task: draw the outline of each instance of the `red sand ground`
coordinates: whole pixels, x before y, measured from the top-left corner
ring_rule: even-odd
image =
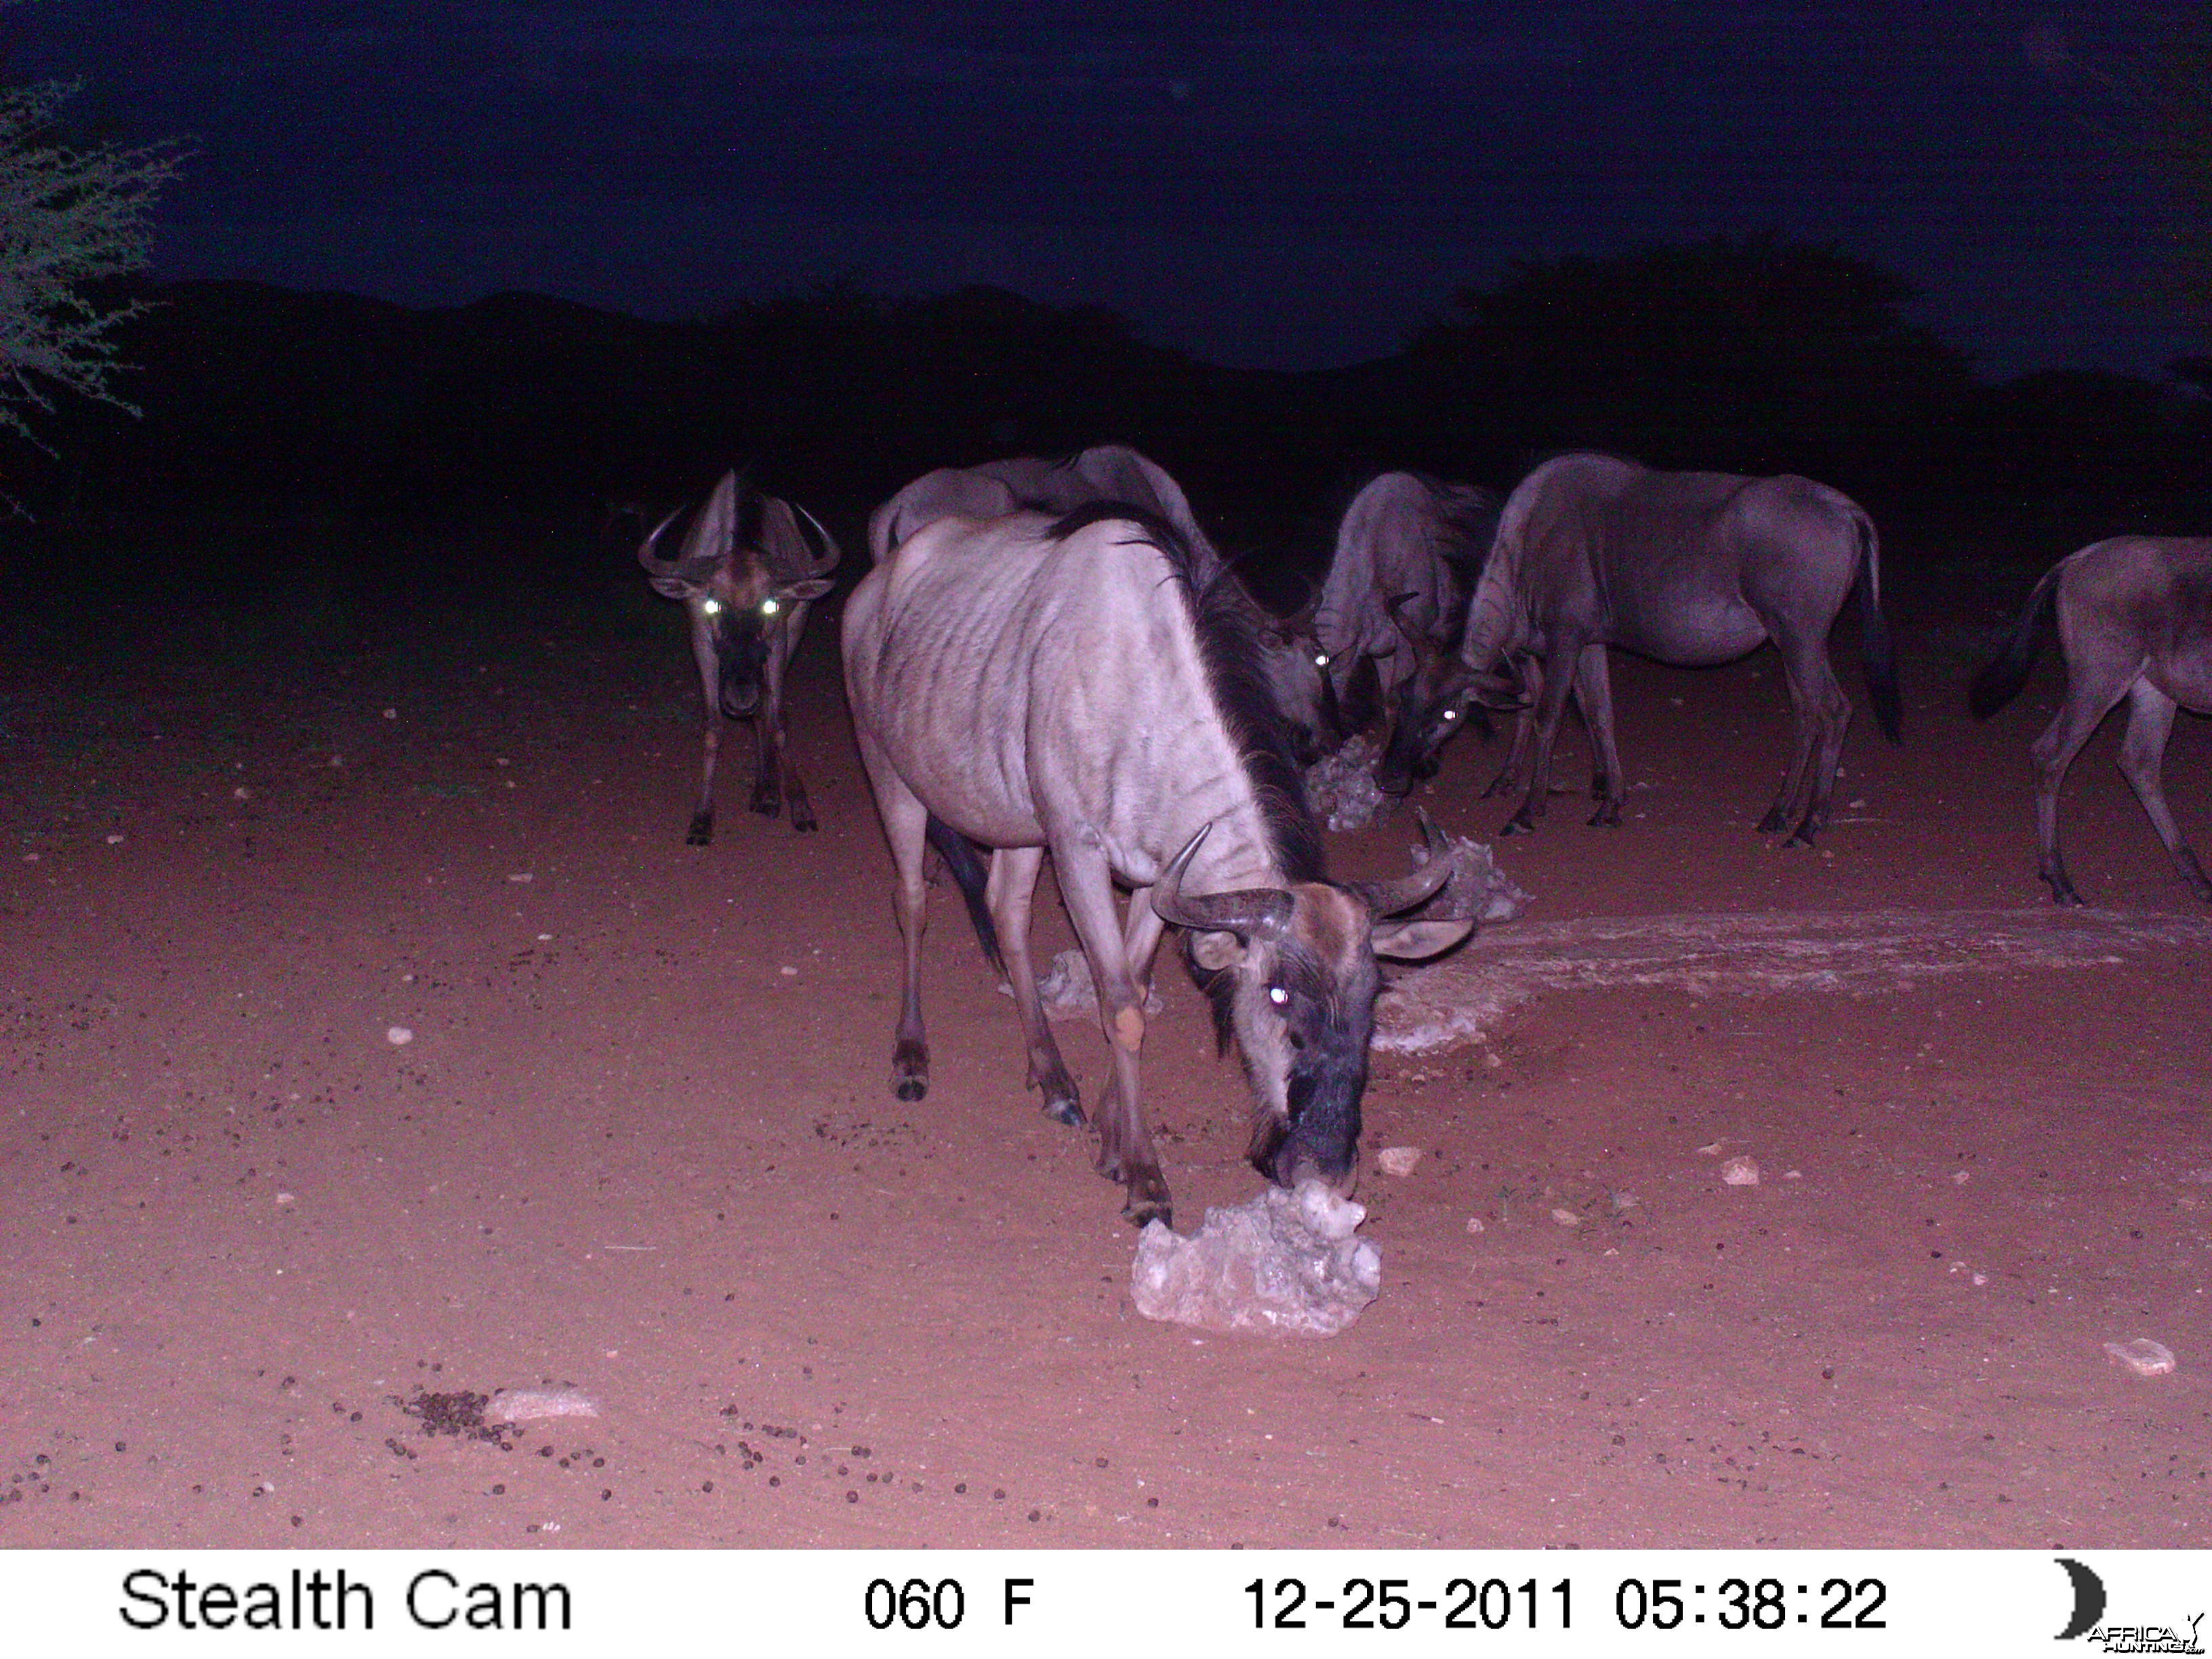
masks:
[[[1018,1028],[945,892],[928,945],[934,1091],[904,1106],[886,1082],[897,973],[885,854],[853,752],[822,618],[799,672],[796,750],[824,827],[811,839],[744,813],[741,766],[710,850],[681,844],[696,755],[688,667],[672,613],[652,635],[381,638],[318,690],[180,657],[106,670],[10,661],[0,878],[0,1545],[126,1546],[2203,1546],[2209,1508],[2206,954],[2177,950],[2093,969],[1972,974],[1887,995],[1547,993],[1480,1048],[1376,1065],[1363,1192],[1385,1261],[1382,1299],[1331,1342],[1206,1338],[1140,1319],[1125,1294],[1133,1241],[1082,1136],[1044,1120],[1023,1089]],[[1631,817],[1600,832],[1563,796],[1538,836],[1500,848],[1541,920],[1626,914],[2035,906],[2024,748],[2057,695],[2051,672],[1986,730],[1964,717],[1963,684],[2002,605],[1891,579],[1908,684],[1908,747],[1854,732],[1840,819],[1817,853],[1784,851],[1751,831],[1780,767],[1787,717],[1772,654],[1717,672],[1616,668]],[[1256,1190],[1242,1159],[1246,1091],[1178,969],[1146,1053],[1150,1104],[1185,1225]],[[2095,904],[2196,914],[2113,769],[2111,729],[2080,764],[2067,805],[2075,878]],[[400,1401],[552,1381],[585,1390],[602,1414],[532,1424],[507,1444],[426,1434]],[[1476,797],[1499,758],[1464,740],[1427,800],[1447,828],[1488,838],[1509,808]],[[2185,720],[2168,770],[2183,821],[2211,842],[2212,744]],[[1396,868],[1406,830],[1340,840],[1346,874]],[[2161,1340],[2179,1369],[2145,1381],[2112,1363],[2105,1342]],[[1721,1185],[1714,1142],[1763,1166],[1758,1187]],[[1089,1091],[1104,1057],[1073,1025],[1062,1039]],[[1409,1178],[1376,1172],[1374,1147],[1426,1149]]]

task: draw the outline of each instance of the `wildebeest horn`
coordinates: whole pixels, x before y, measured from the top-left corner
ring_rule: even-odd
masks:
[[[644,538],[638,550],[638,559],[642,567],[649,573],[656,575],[667,574],[670,562],[661,559],[657,551],[658,540],[683,510],[680,506],[667,514]]]
[[[805,574],[816,577],[827,576],[839,565],[842,556],[842,550],[825,527],[809,510],[796,503],[791,503],[812,527],[819,537],[825,551],[822,558],[811,565]]]
[[[1394,881],[1356,884],[1353,887],[1376,916],[1389,916],[1409,910],[1430,899],[1447,884],[1453,873],[1449,842],[1425,811],[1417,808],[1417,815],[1430,857],[1411,874]]]
[[[703,583],[710,580],[725,549],[712,548],[678,554],[672,559],[663,559],[657,551],[660,537],[684,510],[679,506],[663,518],[641,543],[638,551],[639,562],[648,574],[656,577],[672,576],[684,582]]]
[[[1280,889],[1263,888],[1199,896],[1183,896],[1180,887],[1188,866],[1212,827],[1210,823],[1200,830],[1170,863],[1151,890],[1150,902],[1156,915],[1170,925],[1198,931],[1231,933],[1243,939],[1280,933],[1290,920],[1293,902],[1290,895]]]
[[[1419,596],[1407,592],[1391,597],[1385,605],[1395,627],[1413,650],[1421,674],[1432,677],[1443,653],[1433,640],[1407,624],[1403,613],[1403,609]]]

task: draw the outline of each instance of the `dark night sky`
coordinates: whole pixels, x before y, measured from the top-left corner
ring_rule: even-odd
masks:
[[[1060,3],[793,5],[499,0],[42,0],[7,15],[21,68],[87,80],[76,112],[118,139],[190,137],[199,155],[164,207],[158,274],[246,277],[440,305],[520,287],[656,317],[691,316],[842,276],[894,295],[994,282],[1047,301],[1111,306],[1147,337],[1219,362],[1308,368],[1389,353],[1461,284],[1492,280],[1510,260],[1756,231],[1832,242],[1899,270],[1928,290],[1920,314],[1994,374],[2068,363],[2149,372],[2192,342],[2159,309],[2154,275],[2172,208],[2122,137],[2144,58],[2183,8],[2145,3],[1776,3],[1105,6]]]

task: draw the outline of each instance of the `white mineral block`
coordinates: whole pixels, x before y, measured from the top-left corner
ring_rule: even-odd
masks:
[[[1374,1243],[1353,1236],[1366,1215],[1364,1206],[1340,1197],[1318,1182],[1308,1182],[1295,1194],[1273,1188],[1241,1206],[1210,1208],[1198,1233],[1186,1238],[1155,1221],[1141,1233],[1131,1274],[1132,1297],[1139,1312],[1149,1318],[1220,1332],[1329,1336],[1349,1326],[1380,1291],[1381,1254]]]

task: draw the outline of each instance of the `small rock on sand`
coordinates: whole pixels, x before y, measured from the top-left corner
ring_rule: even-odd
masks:
[[[2149,1377],[2170,1374],[2176,1369],[2175,1356],[2165,1345],[2148,1338],[2140,1338],[2125,1343],[2106,1343],[2103,1350],[2115,1361],[2140,1376]]]
[[[1723,1183],[1732,1186],[1754,1186],[1760,1183],[1760,1171],[1757,1162],[1750,1157],[1739,1155],[1728,1159],[1720,1165],[1720,1175]]]
[[[404,1046],[413,1042],[415,1035],[411,1029],[404,1025],[395,1024],[388,1027],[386,1034],[388,1042],[395,1047]]]
[[[1409,1146],[1393,1146],[1382,1149],[1376,1155],[1376,1163],[1385,1174],[1401,1178],[1411,1175],[1424,1156],[1424,1149]]]
[[[488,1421],[512,1423],[566,1417],[597,1418],[599,1414],[596,1403],[578,1389],[538,1387],[496,1391],[484,1413]]]

